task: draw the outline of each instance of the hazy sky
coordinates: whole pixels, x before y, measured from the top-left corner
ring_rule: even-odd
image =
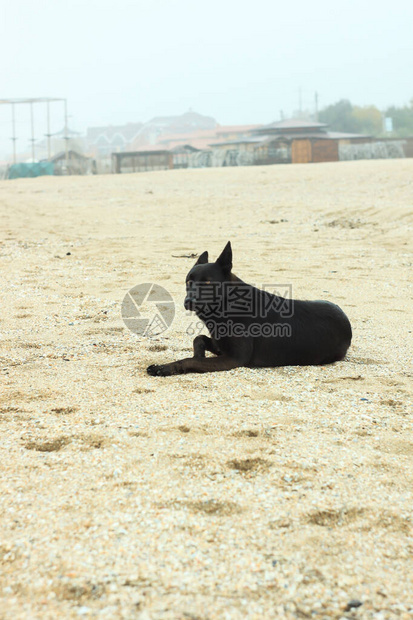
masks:
[[[152,116],[184,113],[190,108],[214,117],[222,124],[267,123],[279,119],[281,109],[288,117],[298,106],[301,87],[303,108],[313,109],[314,91],[318,91],[320,108],[344,97],[359,105],[374,103],[382,108],[393,103],[404,105],[413,97],[413,0],[348,0],[338,3],[332,0],[300,0],[285,2],[262,0],[246,2],[239,0],[173,0],[1,0],[0,47],[2,61],[0,98],[54,96],[68,98],[71,127],[81,131],[90,126],[149,120]],[[10,137],[10,110],[0,105],[0,141]],[[19,120],[21,126],[29,111],[21,110]],[[62,110],[56,107],[55,117]]]

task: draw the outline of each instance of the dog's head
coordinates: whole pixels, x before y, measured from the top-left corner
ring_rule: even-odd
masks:
[[[208,262],[208,252],[206,251],[201,254],[193,267],[189,272],[186,278],[186,296],[184,305],[187,310],[195,310],[201,305],[206,303],[206,298],[211,296],[216,297],[219,285],[224,282],[229,281],[232,268],[232,251],[231,244],[229,241],[216,261],[211,263]]]

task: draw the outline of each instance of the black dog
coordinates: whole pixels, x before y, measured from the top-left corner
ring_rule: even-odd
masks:
[[[332,363],[343,359],[351,343],[352,333],[350,322],[342,310],[335,304],[325,301],[303,301],[288,299],[248,285],[231,273],[232,267],[232,251],[229,242],[215,263],[208,263],[208,253],[204,252],[190,271],[186,280],[187,293],[184,305],[186,309],[193,310],[209,330],[211,338],[200,334],[193,340],[194,356],[163,365],[148,366],[147,373],[154,376],[165,376],[190,372],[208,372],[229,370],[240,366],[253,367],[271,367],[293,365],[322,365]],[[210,351],[218,357],[205,358],[205,351]]]

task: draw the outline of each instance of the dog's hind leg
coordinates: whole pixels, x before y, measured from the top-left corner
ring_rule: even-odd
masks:
[[[193,342],[194,358],[200,359],[205,357],[205,351],[208,351],[216,355],[221,355],[221,351],[213,340],[205,335],[199,335],[195,337]]]

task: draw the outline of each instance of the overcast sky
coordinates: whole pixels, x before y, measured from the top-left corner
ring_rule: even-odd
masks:
[[[191,108],[198,112],[215,117],[220,124],[268,123],[280,119],[280,110],[288,117],[298,108],[301,87],[303,108],[313,109],[314,93],[318,91],[320,108],[345,97],[360,105],[375,104],[381,108],[391,104],[405,105],[413,96],[413,0],[348,0],[338,3],[331,0],[297,0],[282,3],[276,0],[209,0],[202,2],[195,0],[2,0],[0,31],[1,71],[0,98],[25,97],[66,97],[68,101],[71,127],[81,131],[92,126],[150,120],[152,116],[181,114]],[[10,137],[10,110],[0,105],[0,141]],[[19,124],[23,122],[28,112],[19,109]],[[61,108],[56,107],[55,115],[61,115]]]

